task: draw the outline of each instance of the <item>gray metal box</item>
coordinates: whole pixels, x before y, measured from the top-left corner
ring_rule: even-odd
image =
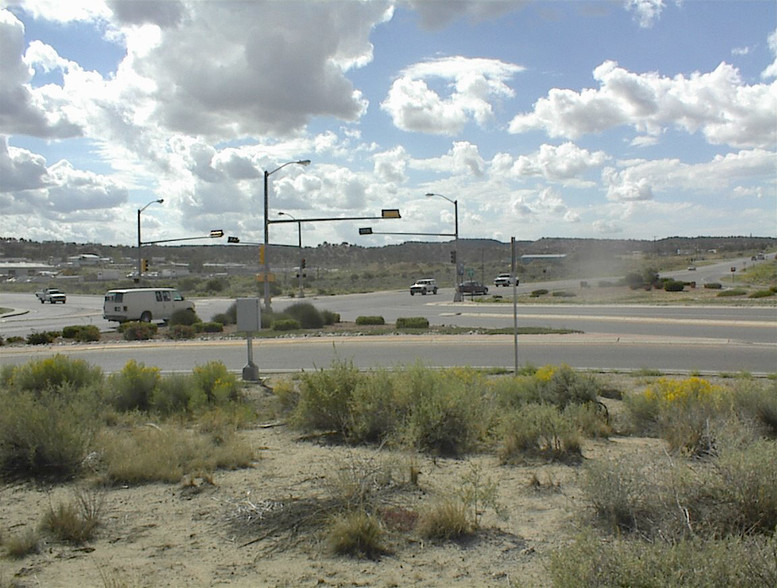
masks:
[[[236,310],[237,330],[243,332],[254,332],[261,330],[261,321],[260,298],[237,298],[236,303]]]

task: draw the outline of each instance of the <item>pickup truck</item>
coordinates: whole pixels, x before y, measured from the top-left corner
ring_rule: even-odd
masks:
[[[410,286],[410,292],[411,296],[417,293],[424,295],[428,293],[437,294],[438,288],[435,279],[418,279],[414,284]]]
[[[46,288],[35,293],[35,294],[42,304],[46,302],[53,304],[60,302],[64,304],[66,303],[66,294],[60,290],[56,288]]]

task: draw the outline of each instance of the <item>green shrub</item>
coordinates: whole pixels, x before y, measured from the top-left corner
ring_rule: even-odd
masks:
[[[603,586],[682,586],[688,588],[706,588],[714,586],[777,586],[777,535],[765,540],[757,537],[732,537],[720,539],[693,538],[678,542],[661,541],[649,542],[619,539],[603,542],[589,532],[581,535],[574,542],[553,553],[549,567],[552,585],[557,588],[575,587],[592,588]]]
[[[684,282],[672,280],[666,280],[664,283],[664,290],[668,292],[678,292],[683,291],[685,286]]]
[[[161,378],[159,369],[155,367],[145,367],[144,363],[139,363],[134,360],[130,360],[119,373],[112,374],[109,378],[109,399],[114,408],[120,411],[129,411],[133,410],[148,411],[154,391],[159,384]]]
[[[530,296],[533,298],[540,297],[540,296],[548,294],[550,292],[546,289],[536,289],[531,292]]]
[[[122,330],[124,339],[130,341],[151,339],[158,333],[158,326],[154,323],[150,323],[139,321],[132,321],[123,323]]]
[[[62,337],[66,339],[75,339],[77,332],[81,329],[82,325],[72,325],[63,327],[62,333]]]
[[[96,419],[94,403],[67,386],[63,386],[60,390],[35,393],[30,391],[10,392],[0,395],[3,407],[0,413],[0,478],[67,478],[79,472],[93,436]]]
[[[231,325],[236,324],[237,320],[236,316],[237,314],[237,303],[233,302],[224,313],[217,314],[212,317],[212,321],[220,323],[224,325]]]
[[[658,434],[668,442],[670,449],[686,451],[692,454],[699,454],[708,451],[713,440],[710,436],[710,421],[730,416],[730,393],[702,378],[691,377],[683,379],[661,378],[639,394],[631,395],[625,399],[635,430],[645,434]]]
[[[326,310],[322,310],[321,315],[323,319],[325,325],[331,325],[339,323],[341,319],[340,314],[332,311]]]
[[[300,323],[294,319],[289,318],[285,319],[280,319],[272,321],[272,330],[279,331],[284,331],[297,330],[301,328]]]
[[[53,331],[48,331],[44,332],[35,332],[28,335],[26,339],[27,344],[34,345],[40,345],[51,344],[56,338],[60,336],[60,333]]]
[[[301,328],[312,329],[321,328],[324,324],[324,320],[321,314],[311,303],[303,302],[298,302],[287,307],[284,312],[287,315],[298,322]]]
[[[359,371],[352,363],[342,362],[333,362],[331,369],[302,373],[298,403],[292,415],[292,422],[301,429],[334,431],[346,435],[351,431],[350,403],[355,388],[362,378]]]
[[[396,321],[396,327],[399,329],[405,328],[416,329],[425,329],[429,328],[429,322],[427,318],[423,317],[399,317]]]
[[[765,289],[763,290],[758,290],[749,294],[748,297],[753,299],[758,298],[771,297],[776,293],[771,289]]]
[[[336,555],[347,555],[356,557],[374,559],[385,553],[386,549],[383,544],[385,532],[377,518],[363,511],[359,510],[334,519],[329,528],[327,539],[330,550]]]
[[[196,385],[205,395],[208,403],[212,404],[221,405],[240,398],[240,390],[236,376],[228,371],[224,363],[220,361],[212,361],[202,365],[195,366],[193,370],[193,378]]]
[[[161,378],[152,392],[150,403],[151,408],[160,415],[167,416],[175,414],[192,412],[207,404],[207,397],[205,393],[195,382],[191,375],[175,374]]]
[[[193,309],[181,309],[174,311],[167,323],[172,326],[179,325],[183,325],[190,326],[200,321],[196,313]]]
[[[85,360],[73,359],[61,354],[57,354],[51,357],[40,360],[35,360],[16,366],[8,366],[7,371],[3,371],[4,383],[15,390],[27,390],[39,393],[51,389],[58,389],[64,386],[78,389],[101,385],[104,379],[102,370],[98,367],[90,366]]]
[[[550,294],[554,297],[574,297],[577,295],[576,294],[572,292],[562,291],[555,291]]]
[[[401,398],[409,399],[409,413],[400,434],[403,441],[413,447],[436,455],[459,456],[475,449],[478,441],[484,437],[489,424],[481,391],[483,387],[478,375],[471,370],[456,368],[439,372],[417,365],[402,372],[395,380]]]
[[[181,324],[170,325],[167,335],[168,338],[174,340],[180,340],[193,339],[196,335],[196,331],[194,326]]]
[[[742,536],[755,533],[773,537],[777,523],[777,445],[772,441],[755,439],[735,429],[716,435],[717,451],[704,462],[680,459],[642,458],[629,461],[592,462],[586,465],[582,486],[585,495],[594,508],[598,521],[610,532],[629,532],[648,539],[679,540],[695,536],[708,537]]]
[[[356,443],[366,442],[375,443],[381,443],[395,436],[410,412],[410,400],[398,390],[396,374],[380,371],[357,379],[349,401],[349,430],[350,438]]]
[[[504,416],[501,426],[501,444],[497,454],[502,463],[519,463],[526,460],[540,459],[570,463],[579,462],[582,456],[580,436],[574,422],[562,414],[557,407],[546,404],[529,404]]]
[[[718,290],[722,289],[722,284],[718,282],[711,282],[709,283],[705,283],[704,286],[705,289],[714,289]]]
[[[197,333],[205,332],[203,333],[216,333],[223,332],[224,327],[224,323],[220,322],[214,320],[210,322],[201,322],[193,325]]]
[[[719,297],[725,297],[742,296],[747,294],[746,290],[739,288],[733,288],[729,290],[723,290],[716,295]]]
[[[357,325],[385,325],[385,319],[381,316],[358,316],[355,321]]]
[[[72,339],[81,342],[85,342],[100,341],[100,332],[98,327],[94,325],[74,325],[64,327],[62,333],[62,337],[66,339]]]

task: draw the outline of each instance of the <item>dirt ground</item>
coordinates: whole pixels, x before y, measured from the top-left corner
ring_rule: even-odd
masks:
[[[93,540],[79,547],[44,539],[40,552],[20,559],[0,558],[0,587],[21,586],[69,587],[74,586],[150,587],[155,586],[548,586],[547,564],[552,553],[573,539],[588,509],[578,486],[582,469],[579,465],[543,464],[502,466],[492,453],[460,459],[435,458],[372,447],[347,447],[325,442],[325,438],[304,439],[281,422],[261,423],[243,433],[257,456],[251,469],[215,472],[212,476],[187,478],[176,484],[156,484],[102,489],[102,521]],[[318,519],[333,496],[342,495],[345,483],[382,484],[379,502],[387,534],[386,553],[374,560],[332,555],[325,538],[324,527],[305,522]],[[423,540],[412,528],[416,516],[440,497],[454,495],[476,473],[481,483],[496,485],[496,501],[480,510],[479,530],[466,540],[436,543]],[[72,501],[76,491],[98,492],[84,481],[47,487],[25,483],[0,486],[0,531],[5,537],[37,528],[48,506]],[[584,460],[628,459],[642,451],[661,451],[660,440],[616,437],[584,442]],[[420,472],[413,485],[411,468]]]

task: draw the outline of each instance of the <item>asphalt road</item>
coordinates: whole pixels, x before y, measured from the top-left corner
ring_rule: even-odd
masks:
[[[329,366],[336,358],[351,361],[359,367],[395,366],[419,361],[432,366],[466,365],[513,368],[517,351],[518,364],[568,363],[571,367],[634,370],[773,373],[777,372],[777,311],[776,307],[706,306],[592,305],[567,304],[527,305],[518,305],[518,327],[530,326],[573,329],[584,334],[564,335],[519,336],[517,348],[513,336],[443,336],[302,338],[254,341],[254,361],[262,371],[313,369]],[[410,296],[408,290],[306,298],[318,308],[340,313],[342,320],[351,322],[361,315],[381,315],[390,323],[401,317],[425,316],[434,325],[498,328],[513,327],[513,306],[509,303],[453,303],[453,289],[444,287],[436,295]],[[20,362],[61,352],[81,357],[109,371],[120,370],[130,358],[167,371],[188,371],[194,366],[214,359],[223,361],[232,370],[240,371],[247,361],[247,346],[244,339],[211,342],[115,344],[0,347],[0,365]],[[102,296],[69,295],[67,305],[40,304],[33,294],[1,294],[0,307],[14,308],[14,312],[0,318],[0,335],[6,338],[13,335],[25,336],[33,331],[58,330],[72,324],[94,324],[104,331],[117,326],[102,319]],[[678,279],[696,279],[698,283],[724,280],[731,267],[744,268],[751,260],[741,259],[674,273]],[[198,315],[205,320],[224,310],[234,301],[222,298],[195,299]],[[579,287],[577,279],[564,282],[520,285],[521,293],[545,286],[555,289]],[[299,300],[273,299],[273,309],[279,311]],[[509,297],[511,288],[492,288],[490,292]]]

